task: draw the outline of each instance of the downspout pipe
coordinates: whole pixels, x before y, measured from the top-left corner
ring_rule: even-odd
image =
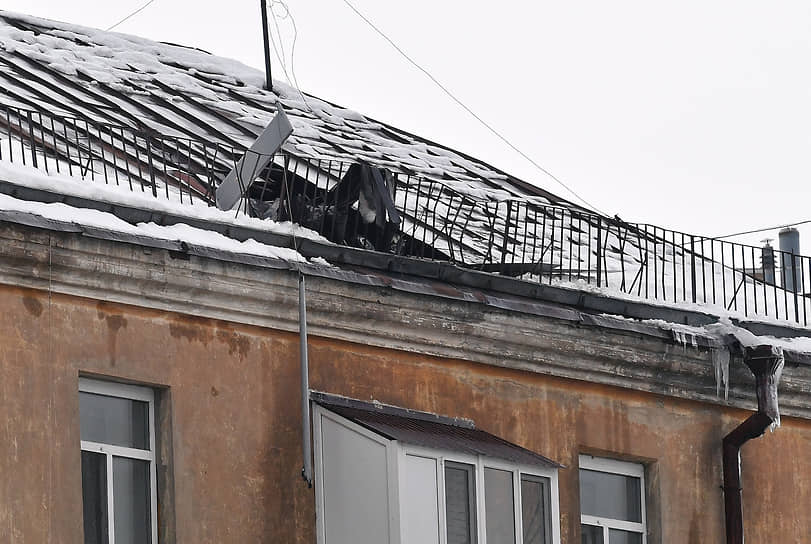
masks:
[[[306,292],[304,275],[299,273],[299,313],[300,335],[301,411],[302,421],[302,451],[303,461],[302,476],[308,486],[312,488],[313,476],[311,441],[311,422],[309,377],[308,344],[306,298]]]
[[[723,439],[723,489],[725,504],[726,544],[744,544],[744,538],[740,452],[741,447],[748,441],[762,436],[768,427],[779,426],[780,421],[777,390],[784,364],[782,349],[769,344],[744,348],[744,361],[755,376],[758,410]]]

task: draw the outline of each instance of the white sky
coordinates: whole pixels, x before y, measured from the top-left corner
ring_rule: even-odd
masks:
[[[697,234],[716,235],[811,219],[811,2],[804,0],[775,2],[696,0],[666,3],[643,0],[526,1],[416,0],[405,2],[350,0],[401,47],[511,141],[603,211],[633,222],[648,222]],[[568,198],[573,198],[482,127],[402,58],[339,0],[286,0],[298,27],[295,68],[302,90],[473,155]],[[115,31],[195,46],[263,68],[259,0],[204,1],[157,0]],[[6,0],[1,8],[101,28],[108,27],[143,4],[146,0],[90,1]],[[280,20],[287,53],[294,37],[289,20]],[[757,245],[763,237],[778,237],[776,232],[735,239]],[[811,242],[811,227],[800,228],[807,248]],[[274,58],[274,78],[285,79],[278,62]]]

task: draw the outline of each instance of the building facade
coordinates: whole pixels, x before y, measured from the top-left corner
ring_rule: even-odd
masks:
[[[9,542],[82,542],[82,424],[79,405],[82,382],[135,385],[154,394],[154,417],[148,423],[155,437],[157,523],[152,520],[160,542],[316,542],[316,492],[302,480],[297,271],[190,256],[183,260],[169,250],[4,222],[2,231],[3,383],[2,530]],[[646,542],[723,542],[721,439],[754,409],[754,379],[733,360],[729,401],[716,396],[711,352],[718,347],[681,345],[655,330],[627,330],[551,316],[541,301],[517,311],[470,300],[449,286],[436,286],[437,295],[411,293],[396,285],[314,272],[308,278],[310,385],[313,390],[476,422],[476,427],[565,465],[557,472],[560,542],[588,542],[581,534],[583,456],[631,463],[643,473]],[[807,507],[811,500],[807,474],[811,427],[808,418],[808,365],[788,363],[781,386],[782,427],[742,449],[746,540],[804,542],[811,528]]]
[[[808,325],[811,258],[771,253],[771,275],[757,269],[756,249],[605,217],[508,175],[472,157],[286,87],[262,89],[262,75],[239,64],[185,48],[0,11],[0,309],[0,542],[166,543],[285,542],[316,544],[671,544],[811,541],[811,348]],[[248,151],[269,122],[286,111],[293,134],[270,152]],[[215,193],[225,179],[236,180],[238,209],[218,210]]]

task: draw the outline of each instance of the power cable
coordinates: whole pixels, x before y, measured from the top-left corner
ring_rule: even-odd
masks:
[[[142,11],[147,7],[152,4],[155,0],[149,0],[148,2],[125,17],[113,25],[106,29],[106,31],[110,31],[123,23],[132,17],[136,15]]]
[[[279,49],[281,56],[280,62],[283,64],[283,70],[287,76],[286,64],[287,58],[285,52],[284,45],[280,29],[276,15],[272,7],[277,4],[277,0],[272,0],[270,5],[267,7],[270,13],[279,39]],[[279,54],[277,50],[277,58]],[[292,84],[292,80],[288,82]],[[275,46],[275,40],[274,43]]]
[[[269,32],[271,41],[275,55],[282,67],[282,70],[288,83],[296,89],[307,109],[312,112],[310,105],[300,88],[295,71],[295,49],[297,41],[297,26],[287,4],[282,0],[272,0],[267,9],[270,14],[274,24],[279,41],[279,46],[277,47],[273,34]],[[288,73],[286,58],[281,31],[273,6],[278,4],[283,7],[285,11],[283,16],[279,15],[280,19],[285,20],[289,19],[292,25],[294,34],[291,48],[290,69],[290,73]],[[292,74],[292,79],[289,75]]]
[[[522,151],[492,126],[478,115],[433,76],[430,72],[415,61],[406,53],[390,38],[352,4],[347,0],[342,1],[359,17],[378,34],[383,38],[403,57],[426,76],[448,96],[487,129],[498,138],[537,169],[556,182],[588,207],[603,215],[608,215],[587,201],[557,177]]]
[[[811,223],[811,220],[804,220],[804,221],[764,228],[756,229],[748,231],[734,233],[721,236],[713,237],[713,239],[717,240],[739,236],[775,230]]]
[[[294,31],[293,39],[291,49],[290,67],[295,87],[299,93],[307,108],[312,112],[312,110],[305,96],[301,90],[297,77],[295,69],[295,52],[298,34],[296,22],[287,5],[283,0],[274,0],[274,3],[279,3],[285,8],[286,14],[282,19],[285,19],[289,17]]]
[[[275,57],[280,64],[286,80],[290,83],[290,79],[286,69],[286,63],[283,57],[279,52],[281,46],[277,46],[276,41],[269,25],[268,24],[267,32]],[[281,35],[279,31],[278,26],[275,22],[275,15],[272,8],[273,4],[272,2],[267,5],[267,11],[271,16],[280,38],[281,40]]]

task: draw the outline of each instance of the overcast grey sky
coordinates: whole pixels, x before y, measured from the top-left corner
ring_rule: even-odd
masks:
[[[349,0],[409,54],[516,145],[600,209],[630,221],[648,222],[697,234],[716,235],[809,219],[811,188],[811,1],[776,2],[693,0],[666,3],[644,0],[519,1],[435,0]],[[286,0],[298,29],[295,68],[302,90],[479,157],[507,171],[572,199],[564,190],[497,139],[404,60],[340,0]],[[196,47],[261,68],[263,64],[259,0],[204,1],[157,0],[115,30]],[[147,0],[90,1],[5,0],[2,8],[105,29],[143,4]],[[289,58],[293,35],[290,19],[280,19],[282,40]],[[775,232],[735,239],[757,245]],[[811,248],[811,228],[802,228],[804,254]],[[278,62],[274,59],[274,78],[285,79]]]

